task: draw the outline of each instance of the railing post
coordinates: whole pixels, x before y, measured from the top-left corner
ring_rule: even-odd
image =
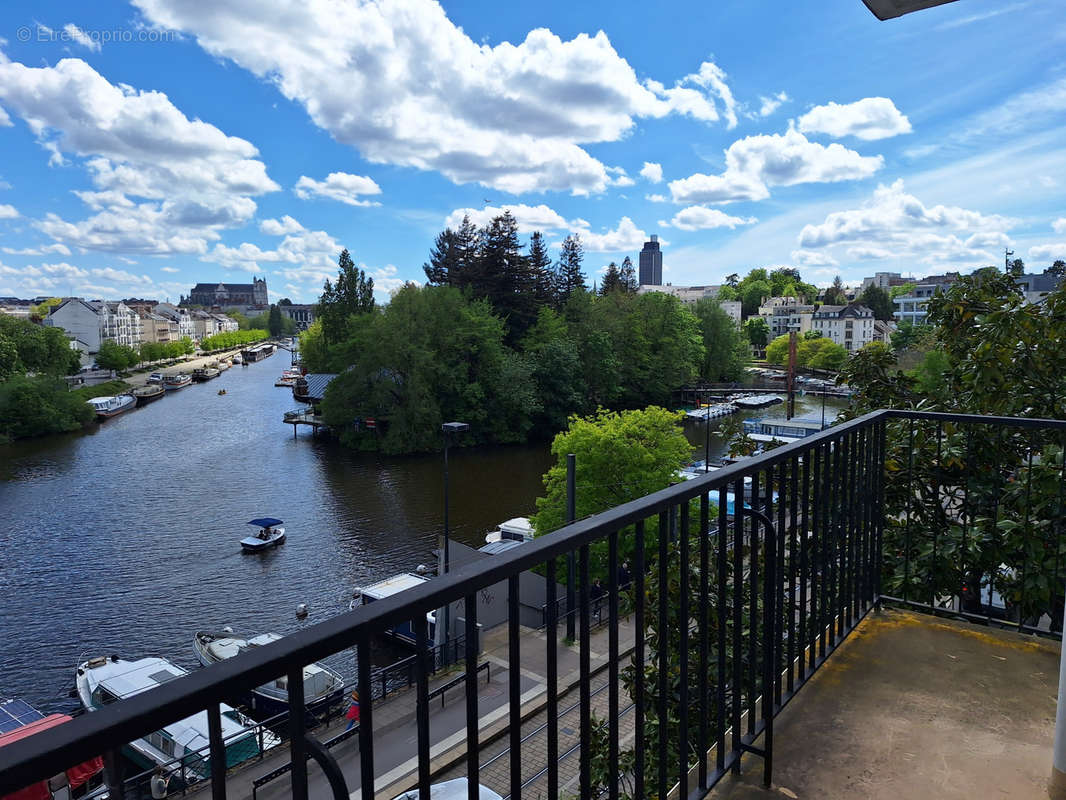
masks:
[[[1053,765],[1051,777],[1048,788],[1049,797],[1053,800],[1066,800],[1066,695],[1066,650],[1064,646],[1060,658],[1060,667],[1055,732],[1053,750]],[[1064,630],[1066,630],[1066,610],[1064,610]]]
[[[575,594],[574,576],[575,570],[575,554],[572,550],[567,553],[566,616],[566,638],[572,642],[575,638],[575,620],[574,616]],[[566,524],[572,523],[576,517],[576,454],[567,454],[566,498]]]

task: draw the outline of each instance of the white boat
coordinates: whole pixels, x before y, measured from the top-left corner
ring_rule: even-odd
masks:
[[[187,671],[162,658],[152,657],[126,661],[116,656],[100,656],[81,663],[76,672],[76,690],[83,707],[90,712],[98,711],[109,705],[187,675]],[[209,750],[208,716],[206,711],[201,711],[129,743],[123,750],[129,757],[145,769],[161,766],[180,780],[182,774],[187,785],[209,778],[211,773]],[[259,755],[260,747],[257,732],[246,725],[248,721],[229,705],[220,704],[222,734],[225,745],[225,759],[227,768]],[[264,748],[276,743],[276,736],[263,731]]]
[[[519,517],[511,519],[499,524],[496,530],[489,532],[485,538],[486,544],[508,540],[520,542],[532,541],[534,537],[534,530],[528,518],[524,517]]]
[[[164,378],[164,388],[169,391],[179,389],[192,384],[192,377],[185,373],[178,373],[174,375],[169,375]]]
[[[92,398],[87,401],[92,407],[97,416],[101,418],[109,418],[117,415],[136,407],[137,403],[136,398],[131,395],[119,395],[117,396],[105,396]]]
[[[685,412],[689,418],[702,419],[706,420],[725,416],[738,412],[737,406],[732,403],[722,403],[705,406]]]
[[[273,518],[256,518],[247,523],[261,528],[256,535],[243,538],[239,542],[245,552],[259,552],[279,545],[285,541],[285,529],[281,520]]]
[[[429,579],[425,576],[412,573],[401,573],[361,589],[356,589],[348,609],[353,610],[360,605],[365,605],[422,585]],[[417,640],[411,621],[406,621],[397,624],[386,633],[403,642],[414,645]],[[433,641],[435,633],[435,610],[426,613],[429,631],[428,638]]]
[[[231,368],[232,364],[230,361],[225,360],[218,362],[218,367],[217,367],[220,372],[223,372]]]
[[[243,359],[241,353],[235,353],[231,360],[232,364],[237,365],[243,364]]]
[[[282,639],[281,635],[274,633],[265,633],[250,637],[241,637],[226,628],[221,631],[198,631],[194,637],[194,647],[201,665],[208,666]],[[303,674],[305,705],[312,711],[326,708],[340,703],[344,694],[344,680],[337,672],[321,664],[313,663],[304,667]],[[287,711],[289,702],[287,676],[280,676],[274,680],[251,690],[248,705],[255,713],[273,716]]]
[[[757,395],[744,397],[739,397],[733,401],[738,406],[742,408],[758,408],[783,402],[783,398],[778,395],[768,394]]]

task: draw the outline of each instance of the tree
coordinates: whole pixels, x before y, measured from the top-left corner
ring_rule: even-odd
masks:
[[[1023,275],[1025,271],[1025,266],[1022,259],[1015,259],[1007,261],[1008,270],[1009,274],[1016,277]]]
[[[349,316],[353,314],[365,314],[374,310],[373,278],[368,278],[363,270],[356,268],[347,249],[344,249],[339,256],[338,263],[339,270],[335,286],[327,278],[317,309],[316,316],[322,319],[324,335],[327,343],[336,343],[342,340]]]
[[[893,304],[887,292],[879,287],[871,285],[861,294],[860,302],[872,310],[876,319],[884,321],[892,320],[894,316]]]
[[[683,414],[652,406],[644,409],[616,412],[601,410],[587,417],[572,417],[566,430],[558,434],[553,441],[551,450],[556,462],[544,476],[545,496],[537,499],[537,511],[531,520],[539,537],[564,525],[566,501],[566,456],[571,453],[576,456],[576,517],[580,519],[664,488],[676,481],[678,470],[690,459],[692,448],[685,437],[681,425]]]
[[[232,309],[226,312],[227,316],[237,321],[239,330],[247,330],[251,328],[250,322],[248,317],[239,311],[234,309]]]
[[[522,254],[519,241],[517,221],[508,210],[496,217],[481,232],[475,277],[470,284],[474,297],[485,297],[505,322],[509,342],[516,342],[533,323],[536,317],[535,297],[537,280],[526,257]]]
[[[0,442],[43,435],[77,430],[91,423],[94,417],[92,409],[78,393],[69,391],[65,382],[56,377],[45,375],[29,378],[19,374],[0,384]]]
[[[766,359],[769,364],[781,365],[785,364],[788,358],[789,348],[789,335],[783,335],[776,338],[766,346]]]
[[[121,371],[128,369],[138,363],[140,359],[140,353],[132,347],[120,345],[113,340],[108,339],[103,341],[96,356],[96,362],[103,369]]]
[[[926,324],[916,324],[909,320],[904,320],[899,323],[896,329],[891,335],[891,348],[898,353],[910,349],[927,349],[931,346],[934,333],[933,327]]]
[[[757,348],[766,347],[769,339],[770,330],[769,325],[763,317],[751,317],[744,322],[744,332],[751,345]]]
[[[636,293],[638,286],[638,280],[631,258],[627,255],[623,260],[620,270],[620,280],[623,291],[630,293]]]
[[[271,336],[276,337],[281,335],[284,329],[283,320],[280,309],[277,305],[270,305],[267,328]]]
[[[696,303],[695,314],[699,320],[704,348],[704,355],[700,369],[700,377],[708,381],[736,381],[740,379],[750,359],[750,351],[748,339],[739,329],[734,321],[713,298],[703,298]]]
[[[47,317],[53,307],[60,305],[63,301],[61,298],[51,297],[31,307],[31,318],[38,320],[42,320]]]
[[[286,297],[278,301],[278,306],[292,306],[293,304],[290,298]]]
[[[535,281],[534,296],[537,306],[542,306],[550,303],[553,296],[553,280],[551,260],[541,233],[537,231],[531,235],[527,260],[529,270]]]
[[[609,264],[601,285],[599,291],[600,296],[606,295],[613,291],[621,291],[622,288],[619,269],[613,260]]]
[[[1062,277],[1066,277],[1066,261],[1060,260],[1055,260],[1051,266],[1044,271],[1047,274],[1062,278]]]
[[[890,287],[889,292],[890,299],[894,300],[898,297],[911,295],[915,289],[917,284],[913,282],[909,282],[901,285]]]
[[[736,289],[738,286],[740,280],[738,274],[734,273],[729,275],[725,278],[725,285],[731,288]]]
[[[583,258],[583,248],[579,234],[569,234],[561,245],[560,256],[557,266],[555,286],[555,294],[557,307],[563,307],[575,292],[583,292],[587,288],[584,275],[581,269]]]
[[[841,276],[837,275],[834,279],[831,287],[827,289],[823,297],[823,301],[825,305],[842,305],[846,304],[847,300],[845,291]]]
[[[762,304],[764,298],[771,296],[772,289],[769,281],[765,279],[759,279],[749,280],[745,278],[738,290],[742,306],[742,316],[749,317],[755,315]]]
[[[6,315],[0,313],[0,334],[13,344],[17,354],[16,360],[12,366],[13,371],[18,374],[29,372],[53,375],[67,375],[77,371],[79,367],[80,355],[77,351],[72,349],[63,329],[50,326],[45,326]]]

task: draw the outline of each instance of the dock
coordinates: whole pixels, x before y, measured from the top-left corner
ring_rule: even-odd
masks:
[[[317,435],[320,429],[324,429],[328,430],[328,427],[320,415],[316,414],[311,408],[306,410],[296,410],[285,413],[283,420],[285,423],[293,426],[294,438],[296,438],[298,426],[303,425],[309,426],[312,430],[312,435]]]

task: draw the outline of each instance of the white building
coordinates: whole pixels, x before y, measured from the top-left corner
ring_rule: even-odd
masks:
[[[907,282],[900,273],[886,272],[876,272],[874,276],[864,278],[861,287],[861,291],[865,291],[869,287],[874,286],[887,291],[894,286],[902,285]]]
[[[134,311],[120,301],[95,301],[87,302],[79,298],[69,298],[51,309],[43,324],[64,329],[69,340],[80,340],[90,353],[98,353],[103,340],[112,340],[121,345],[136,347],[141,343],[141,319]]]
[[[153,313],[163,316],[177,323],[178,325],[178,340],[182,339],[186,337],[190,339],[195,339],[195,326],[188,310],[169,303],[159,303],[153,309]]]
[[[848,352],[855,352],[867,344],[875,340],[874,312],[862,304],[853,304],[845,306],[830,305],[821,307],[814,312],[812,318],[812,330],[820,332],[823,337],[843,346]]]
[[[112,340],[121,345],[135,347],[141,343],[142,338],[140,317],[130,308],[120,301],[93,301],[89,304],[99,309],[103,322],[103,338]]]
[[[814,306],[801,304],[797,297],[771,297],[764,300],[758,311],[759,316],[765,319],[769,325],[771,338],[776,338],[794,331],[801,335],[811,329],[812,316],[814,311]]]
[[[239,328],[239,323],[234,319],[224,314],[211,312],[216,321],[217,332],[226,332],[237,331]]]

